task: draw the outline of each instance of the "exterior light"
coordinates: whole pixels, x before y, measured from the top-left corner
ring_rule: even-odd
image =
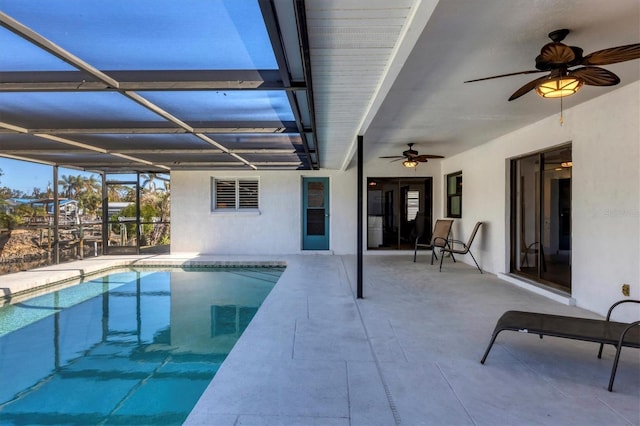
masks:
[[[536,88],[536,92],[543,98],[553,98],[566,97],[574,94],[580,90],[584,82],[580,79],[567,76],[558,77],[547,80],[539,84]]]
[[[573,166],[572,161],[567,161],[569,162],[562,162],[561,165],[562,168],[568,168]]]
[[[408,168],[415,168],[418,164],[418,162],[414,160],[406,159],[408,160],[403,161],[402,165]]]

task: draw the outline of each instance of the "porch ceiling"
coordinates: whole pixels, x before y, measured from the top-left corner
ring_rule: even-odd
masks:
[[[353,165],[357,135],[364,135],[364,161],[382,156],[399,155],[411,142],[420,153],[451,156],[553,115],[560,116],[560,100],[542,99],[533,91],[509,103],[508,98],[524,84],[545,74],[519,75],[480,82],[464,84],[466,80],[535,69],[535,59],[543,45],[551,41],[547,35],[553,30],[567,28],[571,30],[564,43],[582,47],[585,55],[601,49],[640,42],[640,1],[622,0],[608,3],[597,0],[532,1],[526,0],[400,0],[392,2],[383,0],[306,0],[307,16],[322,167],[345,169]],[[613,87],[586,86],[576,95],[563,99],[564,110],[640,79],[640,59],[602,67],[620,76],[621,84]]]

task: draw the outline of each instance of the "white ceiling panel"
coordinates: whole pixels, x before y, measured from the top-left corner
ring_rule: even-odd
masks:
[[[413,5],[412,1],[311,1],[306,2],[307,18],[318,131],[322,146],[320,163],[327,168],[339,168],[342,163],[368,109],[370,103],[382,81]]]
[[[543,45],[551,41],[547,35],[553,30],[567,28],[571,30],[564,43],[584,48],[584,54],[610,47],[640,42],[640,2],[633,0],[602,1],[598,0],[508,0],[422,0],[395,2],[380,0],[307,0],[306,4],[309,32],[316,112],[323,167],[337,169],[348,167],[355,152],[355,143],[358,133],[364,134],[366,160],[403,151],[410,142],[431,153],[450,156],[552,115],[560,114],[559,101],[544,100],[531,92],[511,102],[507,100],[520,86],[542,75],[520,75],[466,84],[466,80],[494,75],[535,69],[535,59]],[[603,66],[620,76],[622,86],[640,79],[640,59]],[[580,93],[564,100],[564,107],[569,108],[613,89],[609,87],[585,86]]]

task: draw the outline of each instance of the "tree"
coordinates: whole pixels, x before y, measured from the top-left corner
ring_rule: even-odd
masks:
[[[85,215],[94,216],[101,206],[101,186],[99,181],[93,176],[85,177],[79,176],[77,177],[78,191],[75,196],[78,202],[80,207]]]
[[[141,186],[141,188],[146,189],[150,191],[156,191],[157,187],[155,182],[156,178],[157,177],[155,173],[151,173],[147,174],[141,174],[140,176],[143,180]]]
[[[34,199],[46,198],[46,193],[42,192],[42,191],[40,188],[36,187],[34,187],[32,191],[31,197]]]
[[[81,177],[80,175],[76,176],[72,176],[62,175],[60,179],[58,185],[62,188],[61,195],[64,197],[71,199],[75,196],[81,183],[80,181]]]
[[[96,177],[92,175],[88,177],[83,177],[81,180],[81,187],[83,191],[98,194],[100,193],[101,187],[100,182],[95,178]]]

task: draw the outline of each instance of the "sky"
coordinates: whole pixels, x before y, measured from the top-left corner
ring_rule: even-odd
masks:
[[[3,173],[0,177],[0,187],[7,187],[25,192],[30,195],[35,187],[45,192],[48,184],[53,182],[53,167],[51,166],[0,157],[0,169]],[[71,175],[76,176],[78,175],[89,176],[93,175],[99,179],[99,175],[94,174],[73,169],[68,169],[60,167],[58,173],[59,179],[64,175]]]

